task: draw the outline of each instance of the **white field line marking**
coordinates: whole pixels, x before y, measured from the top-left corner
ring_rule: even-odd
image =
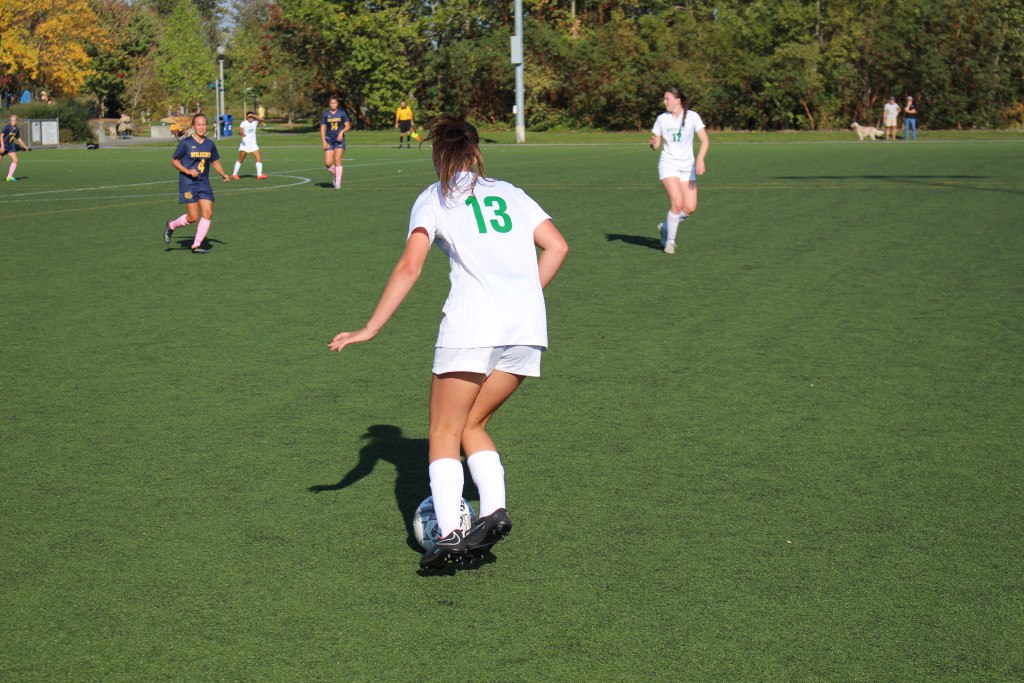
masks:
[[[296,179],[297,182],[280,185],[233,189],[219,189],[216,194],[230,194],[257,191],[267,191],[297,186],[312,182],[311,178],[277,173],[277,177]],[[61,201],[121,199],[162,196],[166,196],[167,192],[139,194],[121,194],[109,196],[82,196],[63,198],[51,198],[46,201]],[[33,194],[47,194],[53,192],[78,192],[91,190],[110,189],[172,183],[177,181],[169,180],[125,185],[50,191]],[[32,199],[23,199],[27,194],[16,197],[0,199],[0,203],[28,202]]]
[[[0,198],[0,203],[26,200],[24,198],[50,194],[59,194],[85,192],[100,190],[129,188],[170,183],[176,182],[176,180],[161,180],[148,182],[100,186],[60,189],[19,194],[13,197]],[[315,167],[268,173],[272,176],[299,178],[301,176],[290,176],[286,174],[309,171],[322,170],[327,171],[324,166]],[[409,160],[398,161],[376,162],[360,164],[354,164],[359,168],[371,166],[390,165],[409,163]],[[252,189],[274,189],[302,184],[306,182],[312,182],[311,179],[305,179],[303,183],[292,183],[285,185]],[[121,197],[138,196],[152,196],[150,195],[117,195]],[[249,190],[224,190],[224,192],[247,191]],[[345,161],[354,161],[347,158]]]

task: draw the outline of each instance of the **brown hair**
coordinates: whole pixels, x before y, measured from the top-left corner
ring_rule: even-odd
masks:
[[[682,105],[682,114],[685,123],[685,118],[687,111],[687,100],[679,88],[674,86],[669,86],[663,91],[671,94],[680,100]]]
[[[439,178],[442,195],[447,199],[452,195],[452,182],[459,171],[469,171],[473,173],[473,186],[484,173],[483,157],[479,147],[479,136],[476,128],[462,118],[449,115],[441,115],[429,123],[429,134],[420,144],[428,141],[433,144],[433,162]]]

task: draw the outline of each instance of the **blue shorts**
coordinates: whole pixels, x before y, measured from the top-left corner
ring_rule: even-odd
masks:
[[[210,184],[195,184],[188,187],[179,186],[179,203],[184,204],[191,204],[203,199],[213,202],[214,196]]]
[[[17,152],[18,149],[16,145],[4,145],[0,152],[0,156],[2,156],[10,153]]]
[[[346,150],[346,145],[344,137],[332,141],[329,137],[326,141],[328,146],[327,151],[332,150],[339,149]]]

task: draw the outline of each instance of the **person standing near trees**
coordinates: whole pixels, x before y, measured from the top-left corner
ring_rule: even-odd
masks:
[[[665,222],[658,225],[662,245],[666,254],[675,254],[678,225],[696,210],[698,198],[696,176],[705,174],[705,159],[710,145],[703,121],[697,113],[687,108],[681,91],[675,87],[668,87],[664,94],[665,112],[656,119],[649,142],[651,148],[655,151],[662,147],[658,168],[661,182],[669,198],[670,206]],[[702,143],[696,159],[693,154],[693,140],[695,133]]]
[[[9,154],[11,159],[6,181],[16,183],[17,179],[14,175],[18,162],[17,150],[19,146],[26,151],[31,151],[21,138],[20,128],[18,126],[18,116],[12,114],[7,125],[0,132],[0,159]]]
[[[898,123],[898,117],[900,112],[900,108],[894,96],[890,96],[888,103],[884,105],[884,125],[886,132],[886,140],[896,140],[896,130]]]
[[[332,96],[329,100],[329,109],[324,111],[321,117],[320,131],[325,158],[325,165],[332,176],[334,189],[339,189],[342,181],[342,163],[344,152],[346,147],[345,134],[351,127],[351,121],[346,111],[340,108],[340,100],[338,96]]]
[[[915,142],[917,138],[917,123],[918,109],[912,96],[908,96],[906,105],[903,110],[905,115],[904,120],[905,133],[904,140],[910,140],[912,135]]]
[[[396,111],[395,127],[399,129],[400,133],[399,144],[399,149],[402,149],[403,137],[406,141],[407,147],[411,148],[411,136],[415,129],[413,112],[411,108],[407,106],[407,101],[401,101],[400,106]]]

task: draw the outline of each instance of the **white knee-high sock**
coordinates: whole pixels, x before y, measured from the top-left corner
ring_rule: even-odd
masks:
[[[682,212],[675,214],[669,211],[667,215],[666,222],[667,238],[668,242],[675,242],[679,224],[688,217],[688,213]]]
[[[234,165],[234,169],[232,175],[237,175],[239,171],[242,163],[236,160],[235,164]]]
[[[480,451],[469,456],[467,461],[472,478],[480,494],[480,517],[489,515],[501,508],[506,508],[506,493],[504,477],[504,470],[498,453],[494,451]]]
[[[461,460],[453,458],[442,458],[429,463],[430,485],[437,522],[442,538],[460,527],[459,517],[464,481],[464,474]]]
[[[262,175],[263,173],[263,163],[261,162],[256,162],[256,165],[257,175]]]

